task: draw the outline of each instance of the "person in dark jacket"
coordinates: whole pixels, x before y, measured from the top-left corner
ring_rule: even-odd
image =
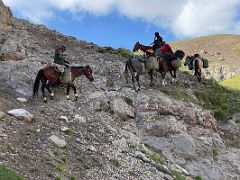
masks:
[[[154,38],[153,47],[154,52],[157,48],[159,48],[163,45],[163,41],[161,36],[160,36],[158,32],[155,32],[154,36],[155,34]]]
[[[58,46],[55,48],[54,63],[65,66],[67,68],[69,68],[71,66],[69,62],[65,60],[65,58],[66,54],[64,53],[66,50],[66,46],[64,45],[60,46]]]

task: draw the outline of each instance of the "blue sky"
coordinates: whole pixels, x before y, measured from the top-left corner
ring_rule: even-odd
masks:
[[[80,40],[85,40],[103,46],[111,46],[115,48],[123,47],[131,50],[138,39],[141,43],[148,45],[153,41],[154,32],[158,31],[166,42],[177,40],[187,39],[204,35],[224,33],[222,34],[240,34],[240,0],[180,0],[147,0],[94,0],[2,0],[6,5],[10,6],[13,11],[14,16],[28,20],[34,23],[38,23],[43,24],[64,34],[74,36]]]

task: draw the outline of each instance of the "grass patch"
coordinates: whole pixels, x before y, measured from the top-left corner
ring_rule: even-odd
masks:
[[[62,180],[62,178],[58,176],[57,178],[56,176],[56,180]]]
[[[197,176],[196,175],[195,180],[202,180],[202,177],[201,176]]]
[[[0,165],[0,179],[5,180],[25,180],[25,178],[17,173],[13,171],[2,165]]]
[[[71,175],[70,180],[76,180],[78,179],[74,176],[72,176]]]
[[[112,164],[116,167],[120,167],[121,165],[120,161],[119,160],[114,158],[115,159],[111,159]]]
[[[203,89],[202,89],[195,91],[195,94],[199,101],[200,105],[207,109],[212,110],[215,114],[214,113],[215,118],[219,120],[223,120],[232,115],[238,112],[240,112],[240,102],[239,104],[240,91],[235,91],[227,89],[222,86],[215,81],[214,80],[210,80],[208,86]]]
[[[175,177],[176,180],[185,180],[185,177],[179,172],[175,171],[171,171],[171,175]]]
[[[58,170],[59,172],[66,173],[66,168],[65,164],[59,163],[58,165],[57,163],[56,170]]]
[[[213,158],[217,157],[218,156],[218,152],[216,148],[214,146],[212,149]]]
[[[174,88],[170,87],[162,87],[161,86],[160,91],[178,100],[181,100],[189,102],[194,102],[194,99],[185,92],[179,90],[179,87],[177,90],[174,86]]]
[[[83,168],[86,169],[91,169],[93,166],[93,164],[89,162],[85,162],[83,165]]]
[[[164,161],[159,153],[153,152],[149,154],[150,158],[156,163],[159,164],[163,164],[164,162]]]
[[[234,148],[238,148],[239,146],[237,142],[231,139],[226,139],[226,144],[227,144]]]
[[[129,105],[133,106],[133,100],[129,97],[124,97],[124,101]]]
[[[128,171],[128,173],[130,176],[137,177],[138,176],[137,172],[133,171]]]
[[[73,130],[72,129],[68,129],[64,131],[65,134],[71,136],[73,134]]]
[[[227,88],[229,88],[235,90],[240,90],[240,75],[236,76],[232,78],[225,80],[219,83],[221,84],[221,85]],[[239,52],[240,54],[240,49]]]

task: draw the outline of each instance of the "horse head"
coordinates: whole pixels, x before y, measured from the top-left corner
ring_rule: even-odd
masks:
[[[89,65],[86,65],[84,68],[84,72],[83,73],[91,82],[94,81],[93,75],[92,74],[92,70]]]
[[[141,45],[139,41],[137,41],[134,46],[133,51],[134,52],[138,50],[139,50]]]

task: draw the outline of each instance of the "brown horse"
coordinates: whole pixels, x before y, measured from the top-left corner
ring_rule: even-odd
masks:
[[[47,99],[45,95],[44,89],[46,88],[50,94],[50,98],[53,99],[54,94],[53,93],[51,89],[50,89],[52,85],[60,84],[60,78],[62,74],[62,73],[57,71],[54,66],[47,66],[42,69],[39,70],[34,83],[33,92],[33,97],[35,97],[38,93],[39,85],[41,80],[42,85],[41,89],[44,100],[44,102],[47,102]],[[74,66],[70,67],[71,76],[71,80],[68,82],[67,83],[67,88],[66,97],[69,101],[69,94],[70,88],[71,86],[73,90],[77,101],[78,97],[74,83],[75,78],[79,76],[84,75],[91,81],[95,80],[94,79],[92,75],[92,69],[88,65],[86,66]]]
[[[134,52],[140,49],[141,50],[146,53],[150,55],[154,55],[154,51],[152,46],[147,46],[140,44],[140,43],[138,40],[134,46],[133,51]]]
[[[167,53],[162,55],[159,60],[159,68],[158,72],[160,72],[162,76],[162,84],[163,86],[167,85],[166,82],[166,81],[165,77],[167,72],[171,72],[170,73],[173,79],[172,81],[175,82],[176,80],[176,73],[177,69],[175,69],[171,63],[171,61],[177,59],[178,57],[181,61],[182,59],[185,55],[185,53],[181,50],[177,50],[174,54],[172,53]]]
[[[202,72],[201,74],[201,70],[203,67],[203,60],[201,58],[192,56],[188,56],[187,55],[186,60],[184,64],[185,67],[187,64],[190,70],[193,68],[194,68],[194,77],[195,75],[200,83],[202,80],[201,76]]]

